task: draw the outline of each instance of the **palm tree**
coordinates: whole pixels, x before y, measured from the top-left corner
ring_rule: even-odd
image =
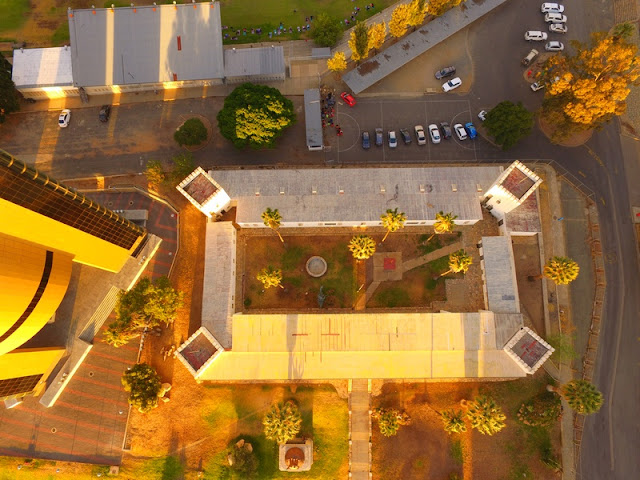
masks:
[[[376,408],[372,412],[371,417],[378,421],[380,432],[385,436],[389,437],[397,434],[400,426],[410,424],[411,420],[410,416],[403,412],[393,409]]]
[[[440,277],[444,276],[450,273],[466,273],[469,267],[472,263],[472,259],[465,251],[461,249],[449,255],[449,270],[441,274]]]
[[[375,252],[376,248],[376,244],[373,238],[369,236],[365,235],[355,235],[351,240],[348,247],[352,254],[355,259],[360,260],[365,260],[371,257]]]
[[[262,213],[261,217],[265,225],[275,231],[278,236],[284,245],[284,241],[278,230],[280,226],[282,218],[278,210],[267,207],[265,211]]]
[[[558,388],[548,385],[547,390],[555,392],[567,400],[570,407],[579,414],[584,415],[588,415],[596,412],[601,408],[603,401],[602,393],[591,383],[585,380],[573,380]]]
[[[256,277],[259,281],[263,283],[264,288],[267,289],[271,287],[276,287],[285,288],[281,285],[282,279],[282,272],[280,269],[276,269],[271,266],[268,266],[259,272]]]
[[[450,434],[453,433],[461,433],[466,432],[467,428],[464,419],[465,415],[463,411],[459,410],[454,410],[450,409],[439,413],[443,422],[445,431]]]
[[[465,402],[461,404],[467,408],[466,416],[470,420],[472,428],[476,429],[482,434],[492,435],[500,431],[506,426],[504,422],[506,417],[502,411],[501,407],[497,406],[493,398],[485,396],[477,396],[473,402]]]
[[[454,215],[450,212],[445,214],[442,210],[436,214],[436,220],[434,224],[434,233],[428,238],[427,243],[437,234],[451,233],[453,231],[453,227],[456,225],[454,221],[459,216]]]
[[[279,444],[284,444],[296,436],[300,431],[302,420],[298,407],[290,400],[284,403],[281,402],[272,406],[271,410],[267,413],[263,419],[263,423],[265,435],[269,440],[274,440]]]
[[[381,215],[382,226],[388,230],[382,240],[383,243],[389,234],[398,230],[404,227],[404,223],[406,220],[406,216],[403,211],[399,213],[397,208],[393,209],[395,210],[387,209],[385,214]]]
[[[551,259],[545,264],[542,274],[535,276],[529,276],[529,280],[535,280],[545,277],[553,281],[557,285],[566,285],[576,279],[579,273],[579,265],[573,260],[569,258],[556,256]]]

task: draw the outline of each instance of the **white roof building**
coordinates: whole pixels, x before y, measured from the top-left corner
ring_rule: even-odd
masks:
[[[50,87],[71,86],[73,83],[71,54],[71,50],[69,46],[62,47],[23,49],[16,49],[13,53],[13,62],[12,79],[18,89],[24,88],[43,87]]]

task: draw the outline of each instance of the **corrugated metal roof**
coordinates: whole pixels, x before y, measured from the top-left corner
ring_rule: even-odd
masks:
[[[308,89],[304,91],[305,118],[306,130],[306,141],[308,147],[319,147],[323,146],[323,137],[321,111],[320,97],[320,93],[318,89]]]
[[[272,47],[248,48],[233,48],[224,50],[225,68],[225,76],[228,77],[252,75],[266,75],[285,74],[284,50],[282,46],[270,46]]]
[[[16,49],[13,53],[13,63],[12,78],[17,88],[24,87],[68,86],[73,84],[71,53],[70,47],[67,46],[63,47],[24,49]]]
[[[74,81],[76,86],[95,86],[169,82],[174,81],[174,73],[178,81],[217,78],[222,78],[224,74],[220,13],[219,3],[208,2],[182,5],[165,5],[118,8],[73,10],[69,12],[69,23]]]
[[[261,215],[266,207],[278,208],[282,214],[284,222],[334,222],[338,221],[379,222],[380,214],[387,209],[397,207],[406,214],[408,220],[434,220],[437,211],[452,212],[458,216],[457,223],[482,220],[479,186],[484,192],[502,172],[499,166],[477,166],[473,167],[375,168],[359,169],[355,168],[333,169],[224,170],[208,172],[237,204],[237,222],[262,224]]]

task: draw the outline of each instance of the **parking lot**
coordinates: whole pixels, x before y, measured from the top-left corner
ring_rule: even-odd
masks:
[[[478,129],[480,122],[467,99],[444,98],[448,95],[439,95],[419,98],[390,100],[370,98],[358,99],[357,105],[352,108],[339,101],[336,109],[337,121],[343,132],[343,136],[337,137],[330,128],[325,130],[327,139],[331,146],[332,155],[328,155],[328,163],[351,164],[378,164],[401,163],[441,163],[465,161],[474,162],[483,158],[484,152],[499,150],[481,137],[461,141],[453,134],[451,138],[442,140],[439,144],[433,144],[428,138],[427,145],[417,145],[414,129],[414,125],[422,125],[426,131],[429,124],[447,122],[452,126],[457,123],[464,124],[471,121]],[[398,146],[393,149],[389,147],[386,133],[391,130],[395,130],[398,137]],[[361,137],[363,131],[368,131],[373,144],[369,150],[363,150]],[[384,132],[383,147],[375,147],[375,128],[382,128]],[[411,133],[412,143],[405,145],[400,135],[399,128],[406,128]]]

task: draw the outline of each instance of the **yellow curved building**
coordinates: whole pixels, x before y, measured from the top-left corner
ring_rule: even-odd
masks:
[[[43,387],[46,379],[65,352],[63,347],[20,348],[50,322],[55,321],[55,314],[68,289],[73,261],[112,272],[118,272],[130,256],[141,248],[146,238],[146,230],[21,162],[0,149],[0,399],[36,393]]]

